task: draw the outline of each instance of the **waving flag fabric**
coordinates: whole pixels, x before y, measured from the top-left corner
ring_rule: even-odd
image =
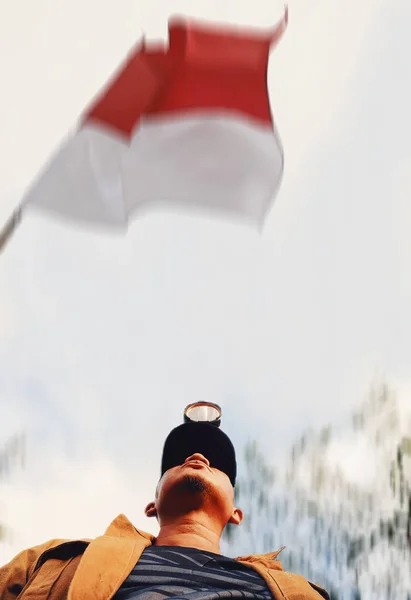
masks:
[[[262,31],[221,26],[178,18],[170,19],[168,45],[140,42],[83,116],[77,132],[64,143],[29,190],[23,203],[24,208],[40,208],[74,220],[124,228],[132,216],[158,205],[201,208],[247,219],[257,227],[261,226],[279,187],[283,169],[283,150],[272,116],[267,87],[267,69],[270,50],[280,39],[287,25],[287,12],[274,29]]]

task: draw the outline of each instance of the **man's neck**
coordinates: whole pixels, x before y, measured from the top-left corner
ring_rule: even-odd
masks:
[[[185,517],[172,522],[162,524],[158,535],[155,540],[154,544],[158,546],[175,546],[190,547],[211,552],[218,554],[220,553],[220,534],[212,528],[210,523],[202,522],[197,517]]]

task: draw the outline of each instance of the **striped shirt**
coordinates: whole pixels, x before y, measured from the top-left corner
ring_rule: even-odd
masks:
[[[177,600],[214,600],[222,598],[245,598],[259,600],[268,600],[272,598],[264,579],[254,570],[239,563],[233,559],[202,550],[177,546],[151,546],[145,549],[141,557],[130,574],[112,600],[161,600],[165,598]]]

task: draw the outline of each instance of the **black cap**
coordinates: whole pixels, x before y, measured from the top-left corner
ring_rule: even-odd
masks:
[[[170,468],[183,464],[186,458],[196,453],[201,453],[209,460],[210,466],[218,469],[225,473],[229,478],[234,488],[235,485],[236,475],[237,470],[235,452],[234,446],[228,436],[219,428],[214,425],[204,422],[189,422],[181,425],[172,430],[166,439],[163,450],[161,470],[161,476]]]

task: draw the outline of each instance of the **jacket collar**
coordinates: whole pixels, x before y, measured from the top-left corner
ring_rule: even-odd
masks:
[[[154,536],[139,530],[132,525],[125,515],[121,514],[107,527],[105,535],[98,537],[89,544],[76,571],[68,592],[68,600],[110,600],[129,574],[145,549],[153,543]]]
[[[146,545],[151,545],[154,541],[156,537],[151,534],[143,531],[136,528],[131,522],[124,514],[120,514],[112,521],[106,530],[105,535],[108,536],[126,538],[135,538],[137,539],[142,537],[145,540],[151,542]]]
[[[120,514],[112,521],[106,530],[105,535],[117,537],[130,537],[135,538],[142,537],[146,540],[150,541],[152,545],[155,540],[155,536],[151,534],[138,529],[130,521],[124,514]],[[286,547],[285,545],[278,550],[274,552],[263,554],[255,554],[247,556],[238,557],[237,560],[250,562],[264,560],[276,560],[279,555]]]
[[[138,529],[130,521],[124,514],[120,514],[112,521],[106,530],[105,535],[116,537],[140,539],[142,538],[147,542],[146,547],[154,543],[155,539],[155,536],[151,534]],[[285,548],[285,545],[278,550],[274,552],[263,554],[255,554],[247,556],[238,557],[236,560],[248,563],[266,561],[275,561],[279,555]]]
[[[283,546],[277,551],[264,554],[255,554],[247,556],[238,557],[236,560],[249,563],[255,562],[268,561],[276,561],[279,555],[287,546]]]

